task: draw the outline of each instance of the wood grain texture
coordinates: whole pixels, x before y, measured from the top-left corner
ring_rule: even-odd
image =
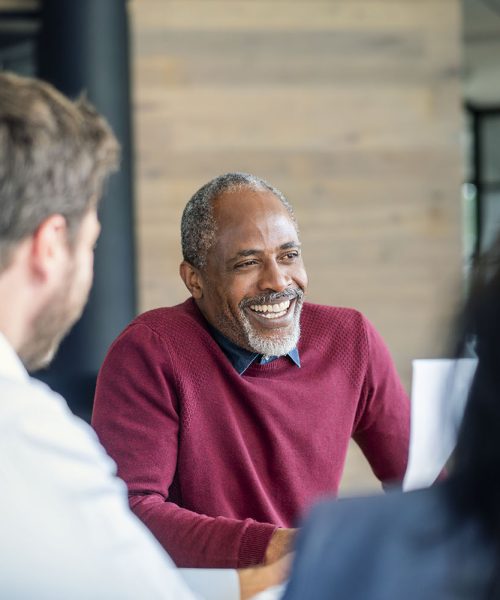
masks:
[[[134,53],[134,87],[137,154],[137,203],[141,310],[182,301],[187,295],[178,276],[180,213],[195,190],[215,175],[232,170],[255,172],[280,188],[294,204],[300,225],[310,282],[309,299],[316,302],[354,306],[366,313],[387,340],[405,384],[409,385],[412,358],[443,355],[448,320],[460,292],[461,262],[460,186],[461,182],[460,135],[462,128],[460,85],[460,9],[458,0],[333,0],[326,2],[303,1],[133,0],[130,4]]]

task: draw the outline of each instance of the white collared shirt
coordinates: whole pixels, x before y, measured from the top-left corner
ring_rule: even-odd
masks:
[[[191,600],[198,598],[187,586],[182,575],[148,530],[128,509],[126,485],[114,475],[116,467],[100,445],[93,430],[70,412],[63,398],[29,375],[5,337],[0,335],[0,598],[46,600],[148,599]],[[239,599],[239,587],[235,570],[199,570],[187,572],[186,581],[206,598],[234,600]]]

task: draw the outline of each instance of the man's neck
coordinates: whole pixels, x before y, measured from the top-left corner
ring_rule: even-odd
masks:
[[[14,269],[10,268],[0,274],[0,331],[17,353],[29,337],[32,323],[35,317],[38,303],[35,292],[27,283],[20,273]]]

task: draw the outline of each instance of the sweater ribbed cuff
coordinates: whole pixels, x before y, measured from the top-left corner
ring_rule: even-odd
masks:
[[[277,528],[275,525],[248,520],[246,528],[241,539],[238,562],[238,568],[243,568],[262,563],[264,559],[266,550],[270,540],[274,532]]]

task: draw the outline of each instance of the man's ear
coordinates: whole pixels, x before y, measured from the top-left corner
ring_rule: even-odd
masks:
[[[198,300],[203,297],[203,283],[201,275],[198,269],[194,267],[189,263],[187,261],[183,261],[180,265],[179,270],[180,275],[184,283],[191,294],[193,298]]]
[[[61,214],[54,214],[45,219],[38,227],[32,236],[31,257],[31,263],[33,271],[37,276],[45,278],[50,272],[54,271],[58,272],[61,268],[61,258],[66,258],[68,251],[67,226],[66,220]]]

